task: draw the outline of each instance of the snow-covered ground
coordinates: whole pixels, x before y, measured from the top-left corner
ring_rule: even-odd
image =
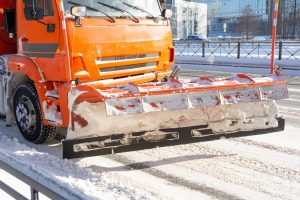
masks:
[[[74,195],[83,199],[298,199],[300,195],[300,111],[300,77],[288,77],[290,92],[290,99],[278,102],[281,113],[287,117],[287,125],[285,131],[275,133],[231,139],[226,139],[178,146],[124,153],[114,155],[68,160],[61,160],[61,143],[57,141],[47,145],[34,145],[24,140],[20,135],[16,127],[6,128],[4,121],[0,121],[0,159],[17,166],[26,173],[49,185],[55,190],[61,192],[63,187],[67,188],[64,192],[67,198]],[[204,67],[196,70],[188,65],[183,65],[187,69],[182,72],[182,77],[201,75],[226,75],[222,72],[206,72],[197,70],[208,70]],[[15,181],[7,174],[0,170],[0,180],[8,182],[25,195],[29,196],[29,190],[25,185]],[[1,199],[10,199],[0,192]],[[75,194],[69,194],[70,189]]]
[[[49,146],[37,147],[36,148],[24,145],[22,139],[17,140],[2,134],[0,140],[2,154],[4,147],[11,146],[4,152],[23,162],[28,174],[33,173],[26,166],[30,166],[36,170],[48,176],[58,184],[51,187],[65,186],[84,193],[94,199],[209,199],[213,198],[224,199],[297,199],[300,194],[300,165],[299,128],[288,127],[286,131],[272,134],[234,139],[200,143],[196,144],[126,153],[108,156],[70,160],[61,160],[58,155],[59,148]],[[26,192],[26,187],[17,183],[16,189]],[[11,180],[6,175],[4,180]],[[3,174],[1,171],[1,180]]]

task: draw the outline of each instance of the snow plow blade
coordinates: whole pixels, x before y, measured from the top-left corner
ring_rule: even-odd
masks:
[[[204,128],[198,127],[189,127],[177,129],[164,130],[173,132],[177,134],[178,139],[168,139],[156,142],[150,142],[140,141],[137,143],[133,143],[130,145],[124,145],[120,143],[118,146],[114,146],[109,148],[99,148],[99,141],[102,141],[108,138],[96,137],[79,139],[69,140],[65,140],[62,142],[63,148],[63,159],[69,159],[80,158],[118,153],[134,151],[149,149],[160,147],[173,146],[179,145],[196,143],[206,141],[217,140],[223,138],[230,138],[246,136],[253,135],[265,134],[274,132],[283,131],[285,126],[285,119],[281,118],[278,118],[278,126],[274,128],[254,130],[255,131],[236,132],[228,134],[225,133],[221,134],[212,134],[211,130]],[[76,150],[76,145],[86,145],[87,149],[80,151]],[[207,130],[200,135],[192,135],[197,132],[194,131],[202,131]],[[119,138],[123,138],[121,134]],[[139,134],[144,134],[140,132]]]
[[[278,116],[278,109],[274,100],[288,98],[288,93],[286,83],[280,73],[278,75],[255,77],[250,77],[244,74],[238,74],[228,78],[213,79],[205,77],[179,81],[175,79],[170,79],[165,82],[135,84],[131,83],[124,85],[112,87],[107,87],[99,82],[79,85],[70,92],[69,97],[71,116],[71,120],[66,139],[63,143],[63,158],[74,158],[116,153],[150,148],[191,143],[207,140],[217,139],[221,137],[235,137],[279,131],[284,129],[284,120]]]

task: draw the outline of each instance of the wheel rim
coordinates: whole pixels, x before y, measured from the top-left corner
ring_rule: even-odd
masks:
[[[30,134],[33,133],[36,129],[36,113],[33,105],[29,98],[25,96],[23,96],[19,98],[15,109],[16,115],[17,120],[20,127],[23,131],[25,131]]]

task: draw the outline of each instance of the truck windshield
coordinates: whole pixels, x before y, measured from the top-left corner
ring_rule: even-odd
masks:
[[[160,7],[157,0],[101,0],[64,0],[64,6],[66,15],[70,14],[71,7],[78,5],[86,6],[87,8],[86,13],[86,17],[106,17],[108,16],[116,18],[132,17],[133,16],[137,18],[155,18],[161,15]],[[88,9],[93,8],[95,9]]]

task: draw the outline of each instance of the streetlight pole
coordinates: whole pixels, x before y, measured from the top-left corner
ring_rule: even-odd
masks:
[[[273,20],[272,37],[272,46],[271,59],[271,63],[270,68],[271,74],[274,74],[275,70],[275,49],[277,33],[277,26],[278,12],[279,4],[279,0],[275,0],[274,15]]]

